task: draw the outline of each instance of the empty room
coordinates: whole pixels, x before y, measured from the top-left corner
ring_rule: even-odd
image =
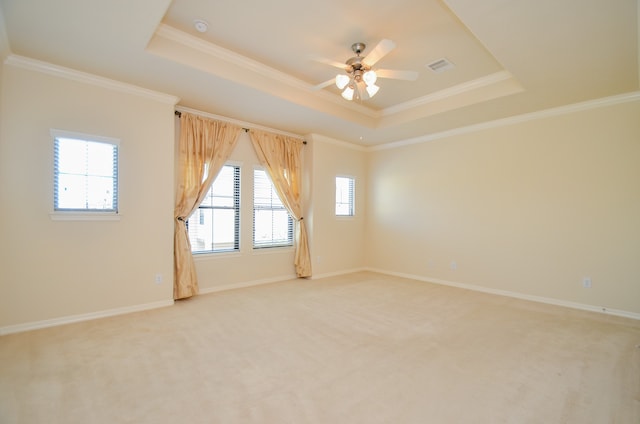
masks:
[[[640,424],[640,4],[638,0],[488,1],[450,0],[272,1],[138,0],[134,2],[86,0],[0,0],[0,423],[593,423]]]

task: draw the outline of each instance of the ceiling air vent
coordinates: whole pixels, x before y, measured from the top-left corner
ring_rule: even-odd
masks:
[[[428,68],[432,71],[436,73],[440,73],[454,68],[456,66],[455,65],[445,58],[444,58],[437,60],[427,65]]]

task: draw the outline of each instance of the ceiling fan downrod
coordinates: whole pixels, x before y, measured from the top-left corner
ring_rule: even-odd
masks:
[[[366,46],[364,43],[358,42],[359,43],[354,43],[351,47],[356,56],[350,58],[345,62],[349,67],[345,70],[349,74],[355,74],[360,76],[366,71],[371,70],[369,66],[362,62],[363,58],[359,55],[365,50]]]
[[[351,46],[352,50],[358,56],[365,50],[366,46],[364,43],[358,42],[356,43],[355,43]]]

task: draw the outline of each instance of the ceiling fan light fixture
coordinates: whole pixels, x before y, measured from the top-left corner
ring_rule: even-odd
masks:
[[[335,82],[337,87],[342,90],[343,89],[347,86],[350,80],[349,76],[348,76],[344,74],[340,74],[336,76]]]
[[[343,72],[328,80],[315,86],[314,89],[321,89],[335,84],[340,91],[343,98],[348,101],[360,101],[366,98],[372,98],[377,94],[380,88],[376,83],[378,78],[388,78],[415,81],[418,76],[418,72],[387,69],[372,69],[380,60],[396,47],[393,41],[383,38],[366,57],[361,55],[367,46],[362,42],[354,43],[351,47],[355,55],[351,57],[343,64],[330,59],[316,58],[317,61],[341,69]]]
[[[364,73],[362,78],[367,85],[367,86],[374,85],[377,79],[377,76],[374,70],[369,70]]]
[[[355,89],[351,86],[347,86],[341,94],[343,98],[350,101],[353,99]]]
[[[368,86],[367,84],[366,90],[369,95],[370,98],[372,98],[378,91],[380,87],[374,84],[369,84]]]

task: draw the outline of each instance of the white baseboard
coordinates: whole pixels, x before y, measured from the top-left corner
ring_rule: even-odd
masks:
[[[410,274],[365,267],[315,275],[310,278],[313,280],[367,271],[420,281],[465,289],[486,293],[559,306],[633,319],[640,320],[640,313],[633,312],[562,300],[485,287],[477,285],[462,283]],[[161,301],[106,310],[27,323],[0,327],[0,336],[39,329],[120,315],[159,308],[174,305],[174,300]],[[241,282],[200,289],[200,294],[204,294],[255,286],[297,279],[295,274],[265,279]]]
[[[124,307],[94,312],[83,314],[74,315],[51,319],[7,326],[0,328],[0,336],[39,329],[97,319],[153,309],[174,305],[174,300],[161,301],[143,304]]]
[[[199,294],[205,294],[224,291],[255,286],[285,281],[296,279],[299,278],[295,275],[286,275],[288,276],[273,277],[271,278],[234,283],[211,287],[205,288],[199,288]]]
[[[602,306],[591,305],[568,301],[526,294],[504,290],[490,288],[477,285],[461,283],[446,280],[384,270],[372,268],[367,268],[368,271],[426,282],[476,291],[491,294],[531,301],[587,311],[601,313],[621,317],[640,320],[640,313],[614,309]]]
[[[283,276],[244,282],[240,282],[205,288],[199,288],[199,294],[205,294],[218,292],[261,285],[297,279],[297,275],[289,275],[287,276]],[[328,273],[320,274],[314,274],[308,279],[313,280],[349,274],[357,272],[367,271],[369,269],[363,268],[358,268],[354,269],[351,269]]]
[[[311,280],[313,280],[344,275],[359,272],[368,271],[368,269],[366,268],[357,268],[355,269],[343,270],[335,272],[319,274],[315,275],[317,274],[312,275]]]
[[[174,305],[174,300],[170,300],[162,301],[107,310],[44,320],[0,327],[0,336],[51,327],[102,318],[159,308]],[[296,279],[296,274],[271,278],[230,284],[214,287],[204,289],[200,289],[200,294],[203,294],[254,286]]]

